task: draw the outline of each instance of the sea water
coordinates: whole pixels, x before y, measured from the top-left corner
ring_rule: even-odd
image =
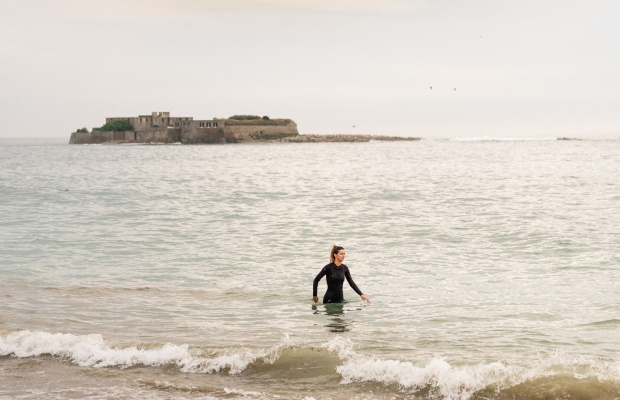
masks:
[[[195,399],[243,398],[254,399],[527,399],[595,399],[620,397],[620,140],[566,140],[482,137],[475,140],[431,140],[400,142],[214,145],[210,146],[66,145],[66,140],[0,140],[0,398]],[[345,247],[347,264],[356,283],[372,302],[367,305],[344,283],[345,305],[312,304],[312,280],[328,260],[332,244]],[[324,279],[319,286],[320,299],[326,287]]]

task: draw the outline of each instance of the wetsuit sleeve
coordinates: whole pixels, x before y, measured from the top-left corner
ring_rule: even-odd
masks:
[[[313,284],[313,297],[315,297],[317,296],[318,284],[321,279],[326,275],[326,268],[324,267],[315,278]]]
[[[363,294],[353,280],[347,266],[347,268],[345,274],[347,281],[351,287],[357,294],[361,296]]]

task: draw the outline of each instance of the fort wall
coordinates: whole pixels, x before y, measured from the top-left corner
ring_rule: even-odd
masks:
[[[114,132],[102,131],[91,131],[93,132],[82,133],[72,132],[69,144],[95,144],[107,142],[114,140]]]
[[[172,128],[163,128],[161,129],[155,129],[147,131],[126,131],[122,132],[104,131],[95,131],[84,133],[79,133],[75,132],[71,134],[69,144],[96,144],[108,142],[150,143],[172,143],[181,141],[181,130]]]
[[[224,128],[225,135],[228,142],[240,142],[251,141],[270,140],[277,139],[282,137],[298,135],[298,131],[296,123],[292,121],[285,125],[238,125],[236,124],[232,125],[226,124]]]
[[[153,129],[146,131],[135,131],[135,140],[129,140],[138,143],[172,143],[181,141],[181,130],[178,128],[172,128],[167,127],[158,129]]]
[[[209,144],[226,143],[226,138],[225,133],[223,128],[205,128],[203,129],[191,127],[184,131],[183,132],[181,142],[185,144],[198,144],[200,143]]]

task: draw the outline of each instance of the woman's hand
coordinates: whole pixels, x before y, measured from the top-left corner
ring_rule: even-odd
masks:
[[[362,294],[361,296],[360,296],[362,300],[364,300],[369,303],[370,303],[370,301],[366,296]]]
[[[316,304],[318,301],[318,296],[313,296],[313,300]]]

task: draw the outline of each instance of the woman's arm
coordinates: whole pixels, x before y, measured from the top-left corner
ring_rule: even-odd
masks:
[[[347,266],[347,269],[345,275],[346,279],[349,284],[353,289],[361,298],[369,303],[370,303],[369,299],[364,295],[363,295],[361,291],[358,287],[353,280]]]
[[[318,288],[318,284],[321,279],[326,275],[326,268],[324,267],[315,278],[313,282],[313,300],[314,302],[318,302],[317,292]]]

